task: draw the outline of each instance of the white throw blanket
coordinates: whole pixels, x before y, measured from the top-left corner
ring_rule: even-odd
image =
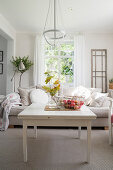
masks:
[[[10,93],[10,94],[6,96],[5,100],[2,102],[0,107],[2,108],[0,108],[2,111],[1,110],[0,121],[0,130],[3,131],[7,129],[9,125],[9,119],[8,118],[11,108],[17,106],[15,105],[20,105],[21,104],[20,101],[20,97],[18,93]]]

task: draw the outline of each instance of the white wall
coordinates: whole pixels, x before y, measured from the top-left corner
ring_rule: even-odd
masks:
[[[85,85],[86,87],[90,87],[91,85],[91,49],[107,49],[107,70],[108,80],[112,78],[113,78],[113,34],[100,34],[94,33],[92,34],[85,34],[85,61],[84,65],[85,69]]]
[[[0,74],[0,94],[5,95],[6,95],[6,84],[7,74],[6,76],[7,70],[6,72],[7,68],[7,40],[0,35],[0,51],[3,51],[3,62],[0,62],[1,63],[3,63],[3,74]]]
[[[107,56],[108,80],[111,78],[113,78],[113,34],[105,34],[99,33],[101,34],[93,33],[87,34],[89,33],[85,34],[85,56],[84,68],[85,82],[85,86],[87,87],[91,87],[91,49],[107,49]],[[32,61],[33,61],[34,52],[34,48],[35,36],[32,34],[28,34],[18,33],[16,36],[16,56],[24,57],[22,56],[27,55],[29,55],[30,56]],[[23,87],[27,87],[33,85],[33,66],[30,70],[23,74],[22,81],[22,85]],[[19,74],[18,76],[17,74],[16,79],[16,87],[18,87]]]
[[[31,60],[33,61],[34,55],[34,48],[35,36],[32,34],[23,33],[19,33],[17,34],[16,35],[16,56],[20,56],[21,57],[29,55]],[[28,71],[25,72],[22,77],[22,87],[28,87],[33,85],[33,65],[32,68]],[[18,88],[19,84],[19,76],[20,74],[18,73],[15,78],[16,85],[16,89]]]
[[[11,62],[12,56],[16,55],[15,54],[14,52],[15,48],[15,41],[11,39],[8,39],[7,42],[7,72],[6,77],[7,75],[6,86],[6,94],[8,94],[12,92],[13,92],[13,81],[11,81],[11,79],[13,75],[13,66]]]
[[[13,39],[15,39],[16,34],[15,30],[7,20],[0,14],[0,30],[3,30],[1,31],[0,32],[0,34],[7,39],[7,35],[8,36]]]
[[[6,71],[7,71],[6,76],[7,77],[3,77],[6,79],[6,84],[5,82],[4,87],[6,87],[6,94],[7,94],[13,91],[13,82],[11,82],[11,78],[13,74],[13,66],[11,64],[10,59],[11,61],[11,56],[14,56],[15,54],[15,44],[16,34],[15,30],[7,20],[0,14],[0,35],[6,39],[7,41],[7,61],[5,66],[6,68],[5,72]],[[0,83],[1,84],[2,84],[1,80]]]

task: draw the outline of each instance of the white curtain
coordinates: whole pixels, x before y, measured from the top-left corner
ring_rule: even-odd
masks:
[[[85,77],[84,73],[85,69],[84,71],[84,63],[85,57],[84,59],[85,54],[84,47],[85,44],[84,35],[80,34],[76,35],[74,37],[74,42],[75,50],[74,55],[75,53],[74,62],[75,66],[74,69],[75,67],[74,72],[74,85],[75,87],[80,85],[85,86],[85,79],[84,75]]]
[[[41,84],[43,84],[44,80],[44,57],[42,53],[42,37],[41,35],[37,35],[35,39],[35,43],[34,54],[34,68],[33,73],[34,85]]]
[[[84,35],[80,34],[76,35],[74,37],[75,52],[73,53],[75,54],[74,61],[74,85],[75,87],[80,85],[85,86],[84,67],[84,59],[85,61],[84,55],[85,57],[84,52],[85,54],[84,49]],[[42,37],[43,36],[37,35],[35,41],[34,58],[34,72],[33,76],[34,80],[34,85],[40,84],[44,84],[45,77],[44,76],[44,57],[43,50],[44,52],[43,47],[44,45]]]

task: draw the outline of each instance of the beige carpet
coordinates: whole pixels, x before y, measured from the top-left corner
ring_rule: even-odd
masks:
[[[0,170],[56,170],[113,170],[113,146],[108,145],[108,131],[102,130],[92,130],[92,144],[91,159],[91,163],[89,164],[85,163],[86,159],[86,134],[87,136],[86,130],[82,130],[82,133],[81,140],[75,139],[77,136],[77,130],[67,129],[39,129],[38,132],[38,138],[34,140],[34,133],[33,129],[28,129],[28,162],[26,163],[23,162],[22,141],[22,129],[9,129],[4,133],[5,132],[0,132]]]

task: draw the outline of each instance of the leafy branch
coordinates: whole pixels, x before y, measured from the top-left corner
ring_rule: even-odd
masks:
[[[56,92],[60,90],[60,84],[59,80],[57,80],[51,85],[47,86],[43,86],[43,88],[48,94],[49,92],[51,96],[55,96],[56,93],[58,93]],[[46,77],[47,76],[45,80],[45,83],[48,84],[49,83],[50,85],[50,82],[54,76],[55,75],[51,75],[51,72],[45,72]]]

